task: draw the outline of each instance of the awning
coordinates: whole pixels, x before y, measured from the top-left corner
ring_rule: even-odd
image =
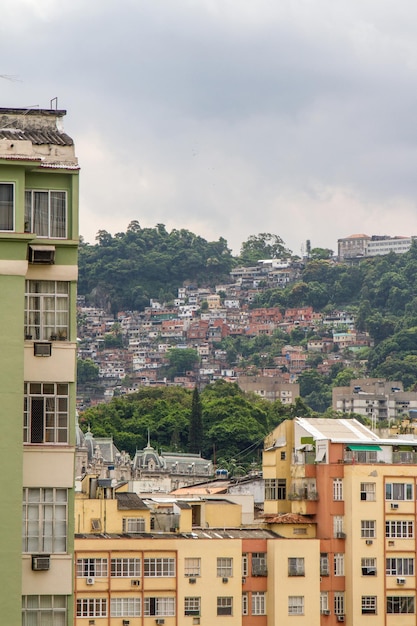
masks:
[[[360,444],[350,444],[346,447],[352,451],[380,451],[382,450],[380,446],[376,445]]]

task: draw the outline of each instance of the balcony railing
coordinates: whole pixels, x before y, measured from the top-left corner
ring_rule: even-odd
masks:
[[[294,491],[288,494],[288,499],[291,500],[303,500],[316,501],[319,499],[318,494],[316,491],[309,491],[305,489]]]

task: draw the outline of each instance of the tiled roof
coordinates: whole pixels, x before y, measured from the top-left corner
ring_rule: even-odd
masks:
[[[29,128],[22,130],[20,129],[8,128],[6,129],[0,129],[0,139],[14,140],[19,141],[30,141],[36,145],[43,145],[47,144],[67,146],[73,146],[73,141],[66,133],[62,133],[56,130],[48,129],[33,129]]]
[[[134,493],[121,493],[115,493],[118,505],[118,510],[148,510],[148,508],[142,500]]]

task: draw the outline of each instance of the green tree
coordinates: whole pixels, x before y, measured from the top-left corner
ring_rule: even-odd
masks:
[[[189,452],[194,453],[198,453],[202,451],[204,439],[202,415],[202,409],[199,392],[196,386],[193,393],[189,429]]]
[[[99,367],[90,359],[83,359],[77,358],[77,382],[80,384],[93,383],[98,381],[99,377]]]
[[[285,245],[281,237],[270,233],[263,233],[251,236],[241,245],[240,257],[239,261],[244,265],[256,265],[259,260],[272,259],[288,259],[292,253]]]
[[[199,361],[199,357],[197,351],[191,348],[186,348],[182,349],[178,348],[171,348],[167,354],[169,365],[169,373],[171,377],[185,375],[185,372],[193,370],[196,365]]]

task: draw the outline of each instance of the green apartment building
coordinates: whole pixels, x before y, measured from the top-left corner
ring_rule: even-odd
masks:
[[[0,108],[0,410],[2,433],[0,440],[1,495],[0,520],[0,618],[9,625],[59,626],[73,623],[73,478],[75,435],[76,368],[76,297],[78,230],[78,190],[79,170],[72,139],[62,131],[63,110],[29,110]]]

